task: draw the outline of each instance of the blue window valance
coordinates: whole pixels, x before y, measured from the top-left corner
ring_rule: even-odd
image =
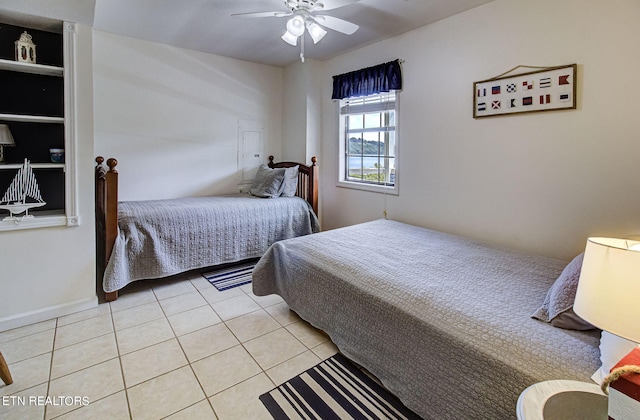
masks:
[[[395,60],[390,62],[362,69],[339,75],[333,76],[333,90],[332,99],[341,99],[375,94],[392,90],[398,90],[402,89],[402,77],[400,64],[400,60]]]

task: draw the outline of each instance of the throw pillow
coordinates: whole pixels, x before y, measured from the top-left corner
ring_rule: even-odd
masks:
[[[585,330],[594,329],[595,327],[582,319],[572,310],[583,261],[584,253],[581,253],[570,262],[565,268],[549,290],[541,307],[534,312],[530,317],[549,323],[558,328],[578,330]]]
[[[259,167],[250,189],[250,193],[255,196],[265,198],[275,198],[280,196],[282,192],[285,169],[281,168],[274,169],[270,168],[265,164],[263,164]]]

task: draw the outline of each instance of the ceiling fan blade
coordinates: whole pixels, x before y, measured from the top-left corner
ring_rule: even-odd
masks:
[[[314,17],[317,23],[325,27],[345,34],[350,35],[356,32],[359,28],[359,26],[355,24],[342,19],[326,15],[315,15]]]
[[[350,4],[356,3],[361,0],[319,0],[314,6],[314,10],[331,10],[346,6]]]
[[[288,16],[292,14],[292,12],[287,12],[274,11],[270,12],[259,12],[243,13],[239,13],[233,14],[230,16],[236,17],[251,18],[274,17],[281,17]]]

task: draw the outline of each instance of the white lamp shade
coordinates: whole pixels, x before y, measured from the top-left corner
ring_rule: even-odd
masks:
[[[281,38],[282,39],[289,44],[293,46],[296,46],[297,44],[298,36],[295,36],[288,31],[284,33]]]
[[[322,27],[315,23],[310,23],[307,25],[307,29],[314,43],[315,44],[316,44],[328,33]]]
[[[0,124],[0,146],[15,146],[15,142],[8,125],[4,124]]]
[[[608,238],[588,238],[582,268],[574,303],[574,311],[585,320],[602,329],[623,338],[640,343],[640,242],[631,240]]]
[[[305,28],[305,21],[300,15],[296,15],[289,19],[286,25],[287,31],[294,36],[297,37],[301,36],[304,32]]]

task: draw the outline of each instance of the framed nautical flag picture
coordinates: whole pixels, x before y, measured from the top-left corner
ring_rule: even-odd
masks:
[[[576,108],[576,94],[577,90],[576,77],[577,64],[552,67],[511,76],[498,77],[473,83],[473,118],[478,118],[521,113],[547,111]]]

